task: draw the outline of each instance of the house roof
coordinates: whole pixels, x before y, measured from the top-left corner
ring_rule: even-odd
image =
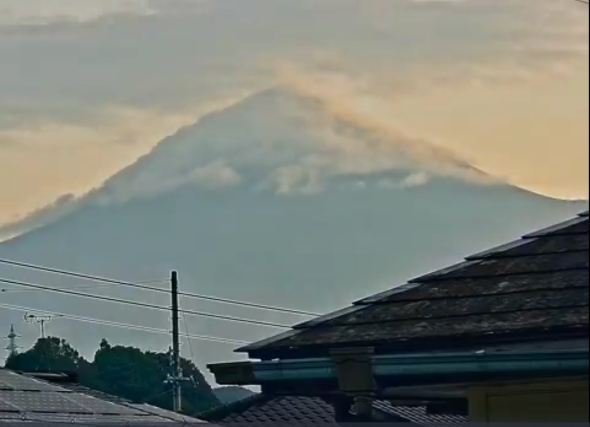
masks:
[[[526,235],[518,240],[466,258],[463,262],[412,280],[406,284],[355,302],[351,307],[294,326],[292,330],[236,350],[249,353],[250,357],[267,359],[279,357],[310,357],[326,355],[330,347],[370,346],[381,352],[457,347],[474,344],[529,339],[545,339],[565,336],[588,335],[589,244],[588,231],[589,219],[586,211],[572,219]]]
[[[203,423],[203,421],[178,415],[149,405],[127,403],[123,400],[105,399],[103,395],[92,396],[91,393],[80,392],[32,377],[23,375],[4,369],[0,369],[0,424],[4,425],[8,424],[37,423],[41,425],[53,425],[61,423],[85,425],[107,423],[114,427],[118,425],[133,426],[172,426],[180,424],[185,424]]]
[[[63,387],[69,390],[80,393],[128,407],[156,416],[181,423],[203,423],[203,421],[193,417],[191,417],[145,403],[141,403],[133,402],[123,398],[88,388],[77,384],[68,383],[63,385]]]
[[[337,425],[334,408],[319,397],[301,396],[278,396],[274,397],[263,394],[259,394],[212,410],[198,415],[203,419],[223,425],[240,425],[282,423],[293,426],[328,425]],[[387,401],[375,401],[373,405],[375,410],[380,412],[394,422],[406,422],[422,425],[467,423],[469,418],[465,415],[453,414],[448,415],[428,413],[426,406],[395,405]]]

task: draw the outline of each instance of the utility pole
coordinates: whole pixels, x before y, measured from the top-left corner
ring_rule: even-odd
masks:
[[[30,314],[25,314],[24,319],[25,317],[25,321],[29,323],[34,322],[38,323],[40,326],[41,338],[45,338],[45,324],[51,320],[53,316],[42,316]]]
[[[178,275],[176,271],[171,271],[171,287],[172,309],[172,371],[173,401],[173,408],[174,412],[181,413],[182,408],[181,384],[180,384],[182,373],[181,375],[180,356],[179,331],[179,318],[178,295]]]
[[[170,362],[171,368],[171,372],[168,376],[165,382],[172,385],[173,405],[173,411],[179,413],[182,411],[181,381],[188,380],[182,376],[182,371],[180,363],[179,321],[178,283],[178,275],[176,271],[172,271],[170,280],[171,284],[172,314],[172,347],[169,352],[171,358]]]

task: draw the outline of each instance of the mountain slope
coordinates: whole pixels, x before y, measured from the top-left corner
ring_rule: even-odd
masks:
[[[464,256],[573,215],[586,208],[587,204],[554,200],[497,182],[426,142],[380,135],[334,120],[314,100],[302,99],[278,90],[260,93],[230,108],[211,115],[165,139],[153,151],[107,181],[103,186],[69,205],[65,215],[50,224],[0,244],[0,257],[8,258],[133,281],[164,279],[172,268],[179,270],[181,290],[321,312],[347,305],[352,300],[398,284],[411,277],[459,260]],[[160,328],[170,323],[167,313],[40,292],[3,293],[2,302]],[[168,337],[66,321],[58,318],[50,324],[51,330],[64,336],[84,352],[103,334],[112,342],[162,349],[168,347]],[[210,335],[248,341],[276,333],[276,329],[187,315],[186,329],[190,334]],[[182,307],[291,324],[303,318],[183,298]],[[168,296],[133,289],[84,283],[85,292],[127,298],[168,306]],[[0,276],[58,286],[80,287],[80,281],[0,265]],[[198,364],[232,358],[231,345],[198,341],[183,347],[184,356],[194,351]],[[0,325],[20,321],[22,315],[0,310]]]
[[[252,396],[257,394],[251,390],[242,387],[236,386],[227,386],[225,387],[218,387],[213,389],[213,391],[218,400],[224,404],[229,404],[241,400],[245,399]]]

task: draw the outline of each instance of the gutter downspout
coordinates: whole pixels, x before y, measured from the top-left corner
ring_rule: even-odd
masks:
[[[335,349],[330,352],[332,361],[338,382],[338,388],[344,395],[353,399],[356,421],[371,421],[373,408],[372,403],[377,390],[376,383],[373,376],[372,355],[374,351],[373,348],[345,348],[343,349]],[[343,422],[348,420],[342,419],[337,419],[336,422]],[[336,414],[339,414],[337,408],[335,407]],[[346,419],[350,418],[347,414]]]

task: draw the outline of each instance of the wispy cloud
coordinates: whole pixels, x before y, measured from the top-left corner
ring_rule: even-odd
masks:
[[[184,186],[194,186],[209,189],[217,189],[236,186],[243,180],[238,172],[221,159],[202,166],[198,166],[186,172],[173,173],[168,170],[147,170],[133,176],[127,181],[124,176],[116,180],[116,185],[96,190],[96,200],[89,198],[91,202],[102,204],[124,203],[130,199],[146,197],[153,197]]]
[[[199,117],[202,104],[243,97],[248,93],[282,83],[319,101],[335,122],[323,126],[328,129],[340,120],[380,133],[385,141],[411,141],[414,150],[422,150],[421,140],[438,147],[437,156],[444,152],[455,154],[491,174],[532,189],[554,195],[582,195],[587,192],[588,12],[573,2],[546,0],[467,0],[459,2],[419,2],[412,0],[273,1],[151,0],[116,1],[56,0],[19,2],[0,0],[0,59],[0,166],[0,179],[17,175],[10,186],[0,186],[4,220],[50,202],[61,194],[85,192],[150,149],[160,137]],[[105,111],[115,111],[118,119],[105,119]],[[141,112],[135,119],[122,111]],[[15,161],[28,166],[16,170]],[[375,152],[389,149],[381,144]]]
[[[99,185],[109,176],[110,172],[124,167],[137,154],[148,150],[161,139],[192,121],[192,116],[174,115],[161,115],[154,111],[122,109],[109,109],[99,116],[95,122],[73,123],[38,120],[0,131],[0,167],[2,178],[7,184],[1,185],[0,198],[3,207],[0,211],[0,222],[13,220],[15,214],[35,210],[55,199],[57,190],[60,194],[71,193],[79,195]]]
[[[52,202],[27,214],[27,215],[4,224],[0,224],[0,241],[4,241],[54,221],[73,211],[76,207],[76,197],[72,194],[65,194],[60,196]]]
[[[107,15],[124,13],[129,14],[147,14],[156,12],[150,7],[149,0],[41,0],[16,1],[12,0],[0,0],[0,26],[33,26],[46,25],[58,22],[87,22],[95,20]]]

